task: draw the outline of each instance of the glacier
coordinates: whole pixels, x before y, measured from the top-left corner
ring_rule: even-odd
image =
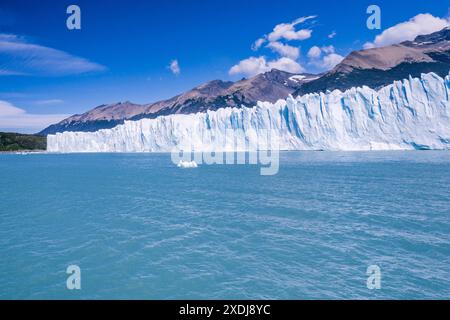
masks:
[[[294,97],[290,96],[275,103],[261,102],[251,108],[226,108],[194,114],[177,114],[135,121],[128,121],[111,129],[104,129],[94,132],[66,132],[49,135],[47,139],[47,151],[68,153],[75,152],[171,152],[178,149],[191,148],[196,151],[230,151],[229,146],[223,147],[216,143],[232,130],[245,136],[245,144],[234,146],[236,150],[258,149],[256,141],[269,131],[276,133],[279,150],[336,150],[349,151],[382,150],[445,149],[450,149],[450,73],[444,79],[433,73],[429,73],[417,78],[405,79],[375,90],[365,86],[350,89],[343,92],[337,90]]]

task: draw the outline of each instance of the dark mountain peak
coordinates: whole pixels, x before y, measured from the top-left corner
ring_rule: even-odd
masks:
[[[219,94],[229,87],[234,83],[230,81],[214,80],[211,81],[207,82],[198,86],[191,90],[192,91],[196,90],[197,91],[203,94]]]
[[[282,81],[294,75],[294,73],[292,73],[276,69],[271,69],[271,70],[264,73],[259,74],[253,77],[253,79],[258,79],[263,78],[272,81]]]
[[[134,103],[133,103],[128,100],[127,101],[119,102],[118,105],[126,106],[127,105],[134,105]]]
[[[306,73],[296,74],[281,70],[276,69],[272,69],[264,73],[258,74],[248,79],[239,80],[235,85],[241,84],[245,84],[258,85],[258,83],[265,83],[278,84],[283,86],[292,87],[299,87],[303,83],[308,82],[314,79],[317,79],[319,75],[312,74]]]
[[[447,27],[439,31],[426,35],[420,35],[416,37],[412,43],[412,44],[417,45],[427,45],[439,43],[439,42],[450,41],[450,27]]]
[[[271,69],[271,70],[264,73],[262,74],[269,77],[272,76],[287,76],[294,75],[294,73],[289,72],[281,70],[274,68]]]

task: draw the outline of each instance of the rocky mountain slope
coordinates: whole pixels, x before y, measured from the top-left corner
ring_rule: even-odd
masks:
[[[172,114],[187,114],[228,107],[254,106],[259,101],[275,102],[286,97],[291,94],[303,84],[317,78],[317,76],[306,74],[298,75],[274,69],[266,73],[257,75],[249,79],[243,79],[236,82],[216,80],[205,83],[186,92],[169,99],[150,104],[140,105],[127,102],[99,106],[83,114],[71,116],[57,124],[51,125],[39,133],[44,135],[67,131],[82,131],[89,132],[113,127],[124,122],[124,120],[136,120],[144,118],[154,118],[158,116]]]
[[[121,102],[114,104],[101,105],[80,115],[74,115],[61,121],[61,122],[49,126],[39,133],[41,135],[53,134],[57,132],[72,131],[95,131],[101,129],[111,128],[119,124],[123,123],[123,121],[143,112],[147,106],[135,104],[128,102]]]

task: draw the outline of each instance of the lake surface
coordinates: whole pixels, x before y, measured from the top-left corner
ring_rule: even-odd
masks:
[[[180,169],[170,161],[170,154],[34,154],[26,155],[0,154],[0,299],[34,299],[127,298],[156,299],[338,299],[345,298],[368,299],[450,298],[450,151],[411,151],[403,152],[281,152],[279,173],[273,176],[260,176],[260,167],[253,165],[203,165],[193,169]],[[67,290],[66,267],[77,264],[81,270],[81,290]],[[368,265],[378,265],[381,271],[381,289],[369,290],[366,285]]]

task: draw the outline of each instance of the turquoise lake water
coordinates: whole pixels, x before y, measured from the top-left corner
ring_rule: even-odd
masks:
[[[450,298],[450,151],[412,151],[408,152],[281,152],[279,174],[261,177],[258,165],[203,165],[194,169],[179,169],[171,162],[169,154],[36,154],[26,155],[0,154],[0,299],[78,299],[82,298],[199,299],[340,299],[345,298],[368,299]],[[381,290],[369,290],[366,285],[368,265],[378,265],[381,270]],[[74,264],[81,268],[81,290],[68,290],[66,268]]]

